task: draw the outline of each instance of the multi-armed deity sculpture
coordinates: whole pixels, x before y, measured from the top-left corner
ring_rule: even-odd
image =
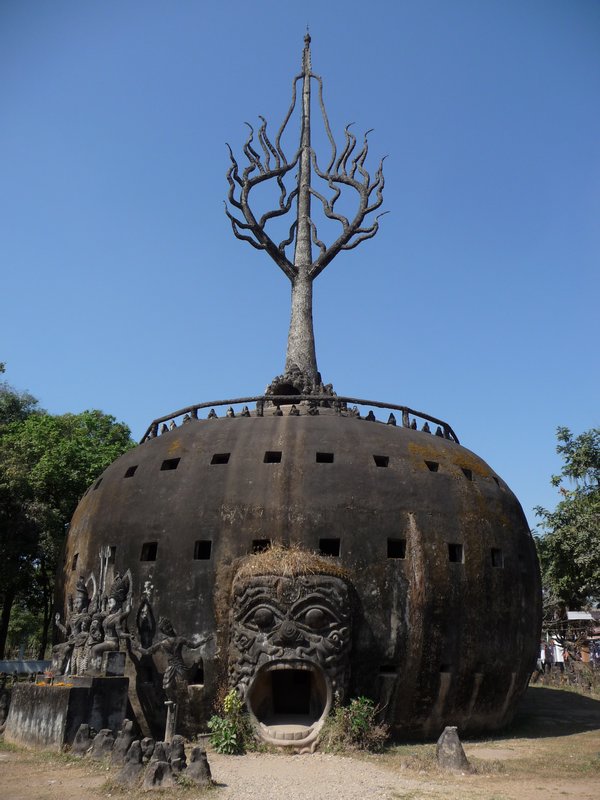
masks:
[[[373,179],[364,167],[368,152],[367,133],[357,152],[357,139],[347,125],[344,145],[339,154],[329,123],[323,100],[323,80],[311,70],[310,37],[307,32],[302,59],[302,72],[294,78],[291,105],[273,143],[267,133],[267,121],[262,117],[257,136],[262,155],[253,147],[255,131],[252,126],[243,150],[248,162],[242,173],[230,147],[231,166],[227,174],[229,185],[228,201],[243,219],[225,207],[235,235],[260,250],[265,250],[290,280],[292,288],[291,316],[284,375],[274,379],[266,394],[314,394],[331,393],[331,387],[324,387],[317,367],[312,316],[312,283],[341,250],[350,250],[377,233],[379,214],[369,222],[366,218],[382,206],[384,182],[382,158]],[[317,82],[320,108],[326,133],[331,146],[331,155],[326,168],[321,168],[311,142],[311,79]],[[292,159],[288,161],[282,148],[281,140],[296,106],[298,82],[301,82],[301,131],[300,144]],[[267,181],[275,181],[279,188],[279,206],[258,216],[251,206],[250,192]],[[323,216],[341,225],[341,233],[328,246],[320,239],[316,222],[311,210],[312,197],[321,202]],[[287,237],[276,244],[267,231],[267,223],[291,212],[295,201],[296,213]],[[338,211],[335,206],[345,186],[359,197],[356,212],[351,219]],[[312,185],[312,171],[328,186],[331,193],[329,199]],[[297,167],[297,184],[289,191],[284,178]],[[286,251],[294,243],[293,258],[289,258]],[[313,258],[312,244],[318,249],[317,257]]]

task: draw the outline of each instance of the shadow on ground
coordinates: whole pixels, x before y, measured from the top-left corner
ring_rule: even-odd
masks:
[[[600,729],[600,701],[574,692],[544,687],[529,687],[519,705],[513,722],[498,738],[530,738],[565,736]]]

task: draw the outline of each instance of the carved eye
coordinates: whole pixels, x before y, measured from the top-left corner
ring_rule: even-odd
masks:
[[[268,608],[263,606],[256,609],[250,621],[262,629],[270,628],[274,623],[275,620],[273,612]]]
[[[305,613],[304,620],[305,624],[314,630],[318,630],[326,626],[330,622],[329,615],[319,608],[311,608]]]

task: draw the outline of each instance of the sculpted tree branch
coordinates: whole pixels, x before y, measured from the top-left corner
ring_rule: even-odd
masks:
[[[291,105],[273,143],[267,134],[267,122],[262,116],[257,135],[257,150],[254,146],[255,129],[247,123],[250,131],[242,150],[248,162],[242,172],[228,144],[231,165],[226,175],[229,186],[228,201],[234,212],[225,204],[226,213],[236,237],[260,250],[265,250],[290,280],[292,288],[291,318],[284,376],[276,378],[267,391],[272,394],[325,393],[331,387],[324,387],[317,368],[312,313],[312,282],[341,250],[351,250],[377,233],[381,214],[366,221],[383,203],[383,158],[372,179],[364,166],[368,153],[367,131],[361,148],[356,152],[357,139],[347,125],[343,149],[339,157],[324,105],[322,79],[311,71],[310,36],[306,34],[302,60],[302,72],[293,79]],[[311,142],[311,78],[317,82],[320,109],[326,133],[331,146],[331,155],[327,168],[321,169]],[[297,84],[302,81],[300,145],[292,160],[288,162],[281,145],[281,139],[297,103]],[[251,206],[250,193],[256,186],[274,180],[279,188],[278,206],[257,218]],[[324,217],[341,225],[341,232],[329,246],[319,238],[317,225],[311,214],[311,197],[320,201]],[[289,213],[296,203],[296,216],[285,239],[276,244],[266,230],[268,223]],[[346,186],[358,195],[358,206],[352,220],[337,211],[336,204]],[[328,186],[332,193],[329,199],[311,185],[312,170]],[[283,179],[297,166],[296,186],[289,192]],[[295,241],[293,259],[287,258],[286,249]],[[313,260],[312,245],[318,248],[318,256]]]

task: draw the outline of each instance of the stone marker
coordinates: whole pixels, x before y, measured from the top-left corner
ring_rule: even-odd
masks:
[[[142,758],[142,750],[140,740],[134,740],[131,744],[124,759],[124,765],[120,772],[115,777],[115,781],[121,785],[132,786],[136,784],[143,769]]]
[[[83,757],[88,751],[92,745],[92,743],[95,733],[91,727],[88,724],[82,723],[79,727],[75,735],[72,746],[70,751],[70,755]]]
[[[97,761],[102,761],[106,757],[110,755],[114,744],[115,738],[111,730],[109,729],[101,729],[93,741],[90,756],[91,759]]]
[[[133,732],[134,726],[131,720],[125,719],[123,722],[115,740],[112,752],[111,763],[115,765],[119,765],[124,763],[125,757],[135,737]]]
[[[144,763],[148,762],[151,758],[153,754],[155,746],[155,740],[150,737],[144,737],[141,741],[141,745],[142,755]]]
[[[184,774],[199,786],[206,786],[212,784],[211,772],[205,749],[201,746],[196,746],[191,749],[190,762],[187,767]]]
[[[168,762],[169,758],[169,747],[165,742],[159,741],[155,743],[153,752],[150,761],[153,762],[157,761],[162,762]]]
[[[157,789],[162,789],[172,787],[176,785],[172,772],[170,764],[165,761],[158,761],[152,760],[149,763],[144,774],[142,788],[146,790]]]
[[[437,743],[436,752],[438,765],[443,769],[448,770],[464,772],[471,772],[472,770],[459,739],[456,726],[447,726],[442,733]]]
[[[185,740],[183,736],[178,735],[174,735],[170,747],[170,762],[173,772],[180,772],[186,768]]]

